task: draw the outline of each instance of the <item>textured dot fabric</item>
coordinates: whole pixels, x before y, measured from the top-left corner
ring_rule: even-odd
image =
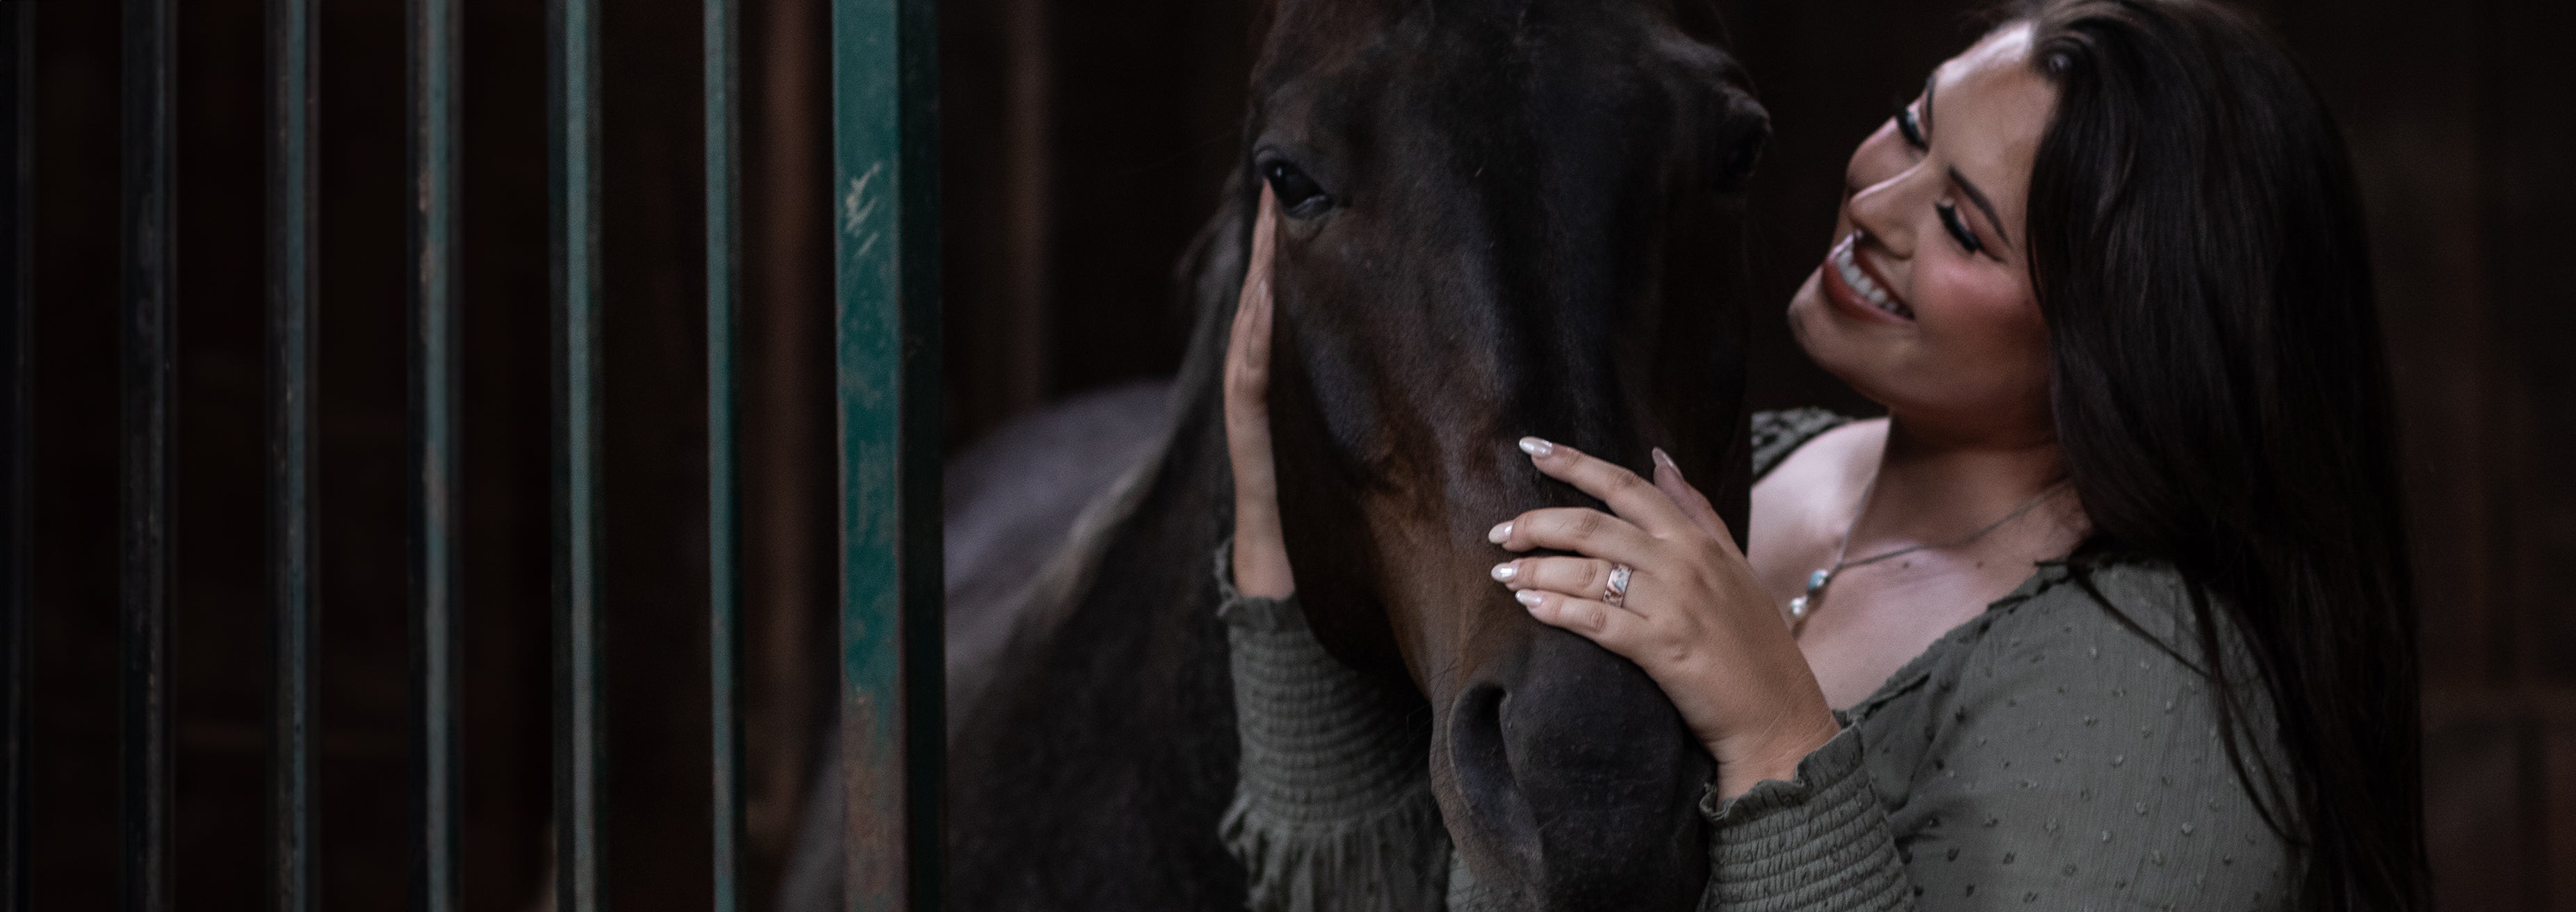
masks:
[[[2267,704],[2237,705],[2241,765],[2229,758],[2216,699],[2198,665],[2200,635],[2183,581],[2169,566],[2131,561],[2084,568],[2045,562],[2011,594],[1944,636],[1841,717],[1843,732],[1801,762],[1793,781],[1767,781],[1729,802],[1702,801],[1710,832],[1711,874],[1701,910],[2288,909],[2295,876],[2287,848],[2249,795],[2241,768],[2260,780],[2278,754]],[[1450,849],[1427,783],[1428,714],[1333,662],[1305,629],[1294,601],[1246,600],[1226,585],[1223,609],[1233,635],[1244,778],[1223,835],[1252,875],[1252,910],[1480,910],[1498,907]],[[1848,419],[1805,410],[1755,416],[1756,476],[1800,444]],[[2232,629],[2214,631],[2239,681],[2244,655]]]

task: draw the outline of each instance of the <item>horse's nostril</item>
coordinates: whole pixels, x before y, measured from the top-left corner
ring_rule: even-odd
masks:
[[[1502,715],[1508,693],[1500,686],[1479,683],[1459,696],[1450,718],[1450,757],[1461,795],[1477,822],[1494,836],[1497,843],[1516,849],[1535,848],[1536,834],[1529,808],[1515,782]]]
[[[1697,897],[1707,868],[1694,803],[1709,767],[1662,692],[1636,667],[1571,634],[1550,630],[1537,634],[1513,672],[1466,687],[1451,702],[1444,746],[1458,805],[1449,821],[1482,891],[1493,889],[1521,897],[1530,909],[1686,909]]]

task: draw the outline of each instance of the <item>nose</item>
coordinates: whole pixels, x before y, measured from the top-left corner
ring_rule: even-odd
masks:
[[[1943,179],[1936,170],[1915,165],[1881,181],[1858,190],[1846,206],[1853,226],[1869,234],[1890,254],[1900,259],[1910,259],[1917,235],[1914,219],[1908,217],[1909,213],[1931,211],[1930,198],[1939,194]]]
[[[1512,908],[1556,910],[1685,910],[1694,907],[1704,885],[1708,862],[1695,803],[1711,769],[1705,753],[1691,740],[1667,698],[1636,666],[1570,633],[1539,627],[1517,669],[1479,681],[1459,692],[1447,721],[1447,750],[1464,812],[1459,842],[1481,893],[1490,893]]]

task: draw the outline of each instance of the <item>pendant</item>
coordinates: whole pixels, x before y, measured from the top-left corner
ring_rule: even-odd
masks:
[[[1810,609],[1814,599],[1832,578],[1833,571],[1826,569],[1819,569],[1812,572],[1807,581],[1804,594],[1792,599],[1788,606],[1788,613],[1792,620],[1803,620]]]

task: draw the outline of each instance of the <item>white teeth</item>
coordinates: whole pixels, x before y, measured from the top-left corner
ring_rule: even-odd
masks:
[[[1842,279],[1872,306],[1892,314],[1910,318],[1910,309],[1898,303],[1858,266],[1853,244],[1846,243],[1836,247],[1831,254],[1831,261]]]

